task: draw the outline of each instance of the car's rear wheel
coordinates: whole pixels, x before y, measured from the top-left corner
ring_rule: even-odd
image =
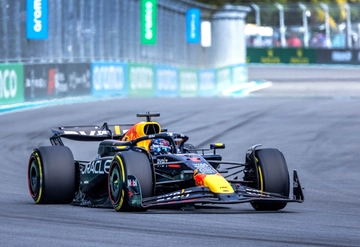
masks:
[[[75,180],[76,182],[74,157],[70,149],[64,146],[45,146],[34,149],[30,156],[27,175],[28,179],[28,186],[30,194],[36,204],[67,204],[71,202],[75,195]]]
[[[277,149],[260,149],[255,151],[256,164],[258,173],[257,189],[264,191],[269,192],[277,193],[288,197],[290,188],[289,175],[287,165],[284,157],[282,153]],[[286,206],[287,203],[280,202],[253,202],[251,204],[255,210],[264,211],[274,211],[282,209]]]
[[[153,167],[146,153],[129,150],[130,151],[121,152],[115,155],[110,165],[108,181],[108,187],[109,197],[112,204],[116,211],[142,211],[146,210],[140,206],[142,205],[132,206],[129,202],[129,193],[133,193],[129,189],[129,182],[128,180],[129,176],[134,176],[139,184],[142,198],[149,197],[154,195],[154,174]]]

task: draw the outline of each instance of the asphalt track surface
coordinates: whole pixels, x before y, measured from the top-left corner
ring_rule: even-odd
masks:
[[[356,91],[360,76],[353,75],[352,80],[342,80],[342,68],[327,81],[328,75],[320,68],[310,69],[317,73],[324,73],[316,86],[317,80],[311,81],[305,76],[302,80],[292,80],[292,76],[299,72],[297,67],[271,68],[254,66],[250,68],[249,76],[254,79],[268,79],[273,81],[272,87],[255,92],[248,97],[234,98],[196,98],[123,99],[55,106],[9,113],[0,115],[1,160],[0,165],[0,246],[325,246],[359,246],[360,234],[360,166],[359,162],[360,134],[360,90]],[[290,170],[297,169],[305,195],[305,203],[289,203],[286,208],[277,212],[255,212],[248,203],[225,206],[203,206],[192,211],[170,210],[149,210],[144,213],[118,213],[111,209],[79,207],[68,205],[35,205],[28,192],[26,176],[27,164],[31,150],[35,147],[49,144],[50,126],[113,123],[133,123],[137,121],[135,113],[157,110],[162,115],[158,120],[163,127],[188,134],[191,143],[198,147],[207,147],[210,142],[224,142],[227,148],[221,151],[225,160],[243,161],[247,147],[260,142],[265,147],[277,147],[284,153]],[[83,147],[74,156],[95,156],[96,146],[91,149]],[[275,69],[284,74],[277,81],[273,74]],[[285,86],[294,85],[281,93],[274,91]],[[328,82],[335,83],[331,89],[326,86]],[[360,73],[355,68],[352,73]],[[336,88],[345,90],[340,93]]]

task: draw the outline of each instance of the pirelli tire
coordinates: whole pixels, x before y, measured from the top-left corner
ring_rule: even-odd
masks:
[[[154,196],[155,186],[155,180],[153,166],[150,162],[146,151],[142,152],[131,150],[120,152],[115,155],[110,166],[108,180],[108,187],[109,199],[115,210],[119,212],[138,211],[146,211],[146,209],[141,207],[141,204],[135,207],[129,204],[129,193],[128,176],[133,175],[137,180],[141,193],[142,198]]]
[[[289,174],[285,158],[283,154],[278,149],[271,148],[267,149],[259,149],[255,151],[256,163],[258,174],[257,189],[264,191],[269,192],[277,193],[287,197],[289,196],[290,187]],[[287,203],[281,202],[255,202],[251,204],[254,209],[260,211],[276,211],[284,208]]]
[[[36,204],[69,204],[73,199],[75,195],[76,179],[75,163],[73,155],[70,149],[65,146],[45,146],[34,149],[32,152],[29,159],[27,176],[28,180],[28,186],[30,194]]]

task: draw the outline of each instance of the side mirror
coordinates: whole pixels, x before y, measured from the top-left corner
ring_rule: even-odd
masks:
[[[213,149],[214,151],[214,156],[216,153],[216,149],[225,149],[225,144],[223,143],[211,143],[210,145],[210,149]]]
[[[225,144],[223,143],[214,143],[210,144],[210,149],[225,149]]]

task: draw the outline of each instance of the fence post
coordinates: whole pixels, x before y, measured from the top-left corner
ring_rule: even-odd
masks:
[[[260,9],[258,5],[254,3],[251,4],[251,5],[255,12],[255,20],[257,28],[257,33],[256,37],[257,41],[254,43],[258,46],[260,46],[261,42],[261,37],[259,31],[261,24],[260,13]]]
[[[352,36],[351,31],[352,33],[351,24],[351,14],[349,4],[345,4],[343,5],[346,11],[346,34],[347,48],[351,49],[352,47]]]
[[[308,46],[308,40],[309,42],[308,33],[308,24],[307,15],[308,11],[306,6],[304,4],[300,3],[298,3],[298,6],[301,8],[302,12],[303,26],[304,32],[303,43],[305,48],[309,47]]]
[[[284,9],[282,5],[278,3],[275,3],[275,6],[278,8],[279,12],[280,29],[280,35],[281,43],[281,47],[286,47],[285,31],[284,16]]]
[[[320,4],[321,8],[324,10],[325,14],[325,32],[326,46],[327,48],[331,48],[330,30],[329,15],[329,9],[327,4],[321,3]]]

